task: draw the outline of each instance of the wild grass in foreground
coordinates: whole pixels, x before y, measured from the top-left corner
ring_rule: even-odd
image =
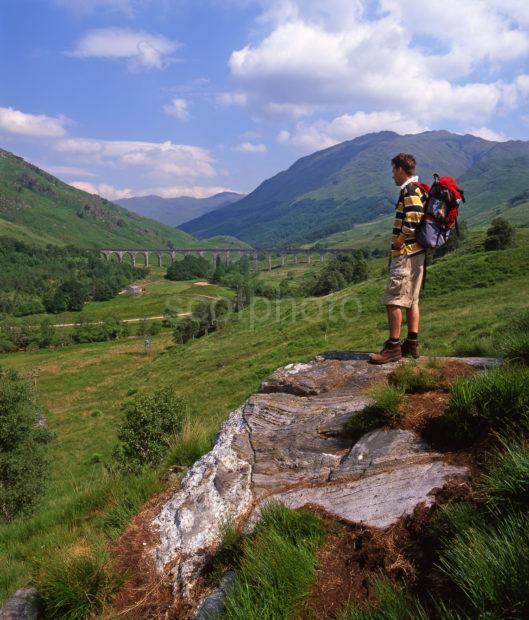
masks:
[[[310,586],[316,576],[316,550],[324,540],[325,532],[323,525],[315,515],[307,511],[292,511],[280,505],[271,504],[263,510],[262,518],[253,535],[245,541],[236,580],[225,600],[223,618],[231,620],[279,620],[295,617],[304,609],[308,598]]]

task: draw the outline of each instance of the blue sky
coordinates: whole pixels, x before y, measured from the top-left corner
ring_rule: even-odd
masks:
[[[529,139],[529,4],[523,0],[431,0],[427,3],[416,0],[125,0],[0,0],[0,144],[74,185],[112,199],[143,194],[206,196],[225,189],[247,192],[301,156],[365,133],[389,129],[405,134],[440,128],[496,140]]]

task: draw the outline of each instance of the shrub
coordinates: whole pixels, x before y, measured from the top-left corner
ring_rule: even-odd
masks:
[[[486,238],[484,242],[484,247],[486,251],[497,250],[503,250],[510,246],[514,245],[515,235],[515,230],[508,221],[501,217],[497,217],[492,221],[491,225],[487,231]]]
[[[498,456],[485,477],[483,485],[491,503],[501,506],[506,503],[526,509],[529,509],[529,450],[525,444],[521,442],[512,444],[507,440],[503,440],[504,451]]]
[[[173,330],[173,340],[179,344],[184,344],[199,335],[200,325],[199,321],[191,317],[184,317],[175,324]]]
[[[230,620],[247,620],[251,618],[278,619],[296,617],[305,606],[309,595],[310,586],[316,575],[316,551],[325,538],[325,531],[321,522],[315,515],[306,510],[292,511],[278,504],[270,504],[263,509],[262,518],[252,537],[245,542],[236,580],[224,603],[224,617]]]
[[[19,514],[31,512],[46,488],[49,477],[49,462],[47,446],[52,436],[46,429],[38,425],[41,411],[34,401],[34,395],[28,382],[20,377],[16,371],[0,368],[0,520],[11,520]]]
[[[400,387],[389,385],[376,385],[370,392],[372,402],[366,406],[363,410],[353,416],[346,422],[344,430],[355,440],[359,439],[361,436],[386,424],[393,424],[398,421],[400,414],[399,410],[404,392]]]
[[[172,388],[167,387],[150,394],[140,394],[125,402],[122,408],[124,415],[118,431],[119,443],[114,451],[114,456],[121,468],[132,471],[140,469],[144,465],[155,465],[160,462],[168,448],[172,437],[180,432],[187,412],[187,402],[176,394]]]
[[[440,556],[440,568],[458,587],[465,598],[470,614],[464,617],[501,618],[521,618],[529,616],[529,590],[526,585],[529,581],[529,538],[527,534],[529,526],[529,517],[525,515],[511,515],[502,519],[496,526],[481,524],[466,528],[455,536]]]
[[[101,610],[104,604],[123,583],[124,577],[113,570],[108,561],[108,554],[98,547],[82,546],[78,543],[75,547],[60,549],[49,554],[36,568],[35,583],[46,618],[76,620],[82,620]]]

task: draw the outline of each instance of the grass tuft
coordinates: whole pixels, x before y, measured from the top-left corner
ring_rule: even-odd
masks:
[[[497,458],[484,479],[483,487],[489,498],[489,502],[500,507],[505,503],[525,509],[529,509],[529,450],[523,442],[513,443],[503,440],[504,451]]]
[[[373,387],[370,392],[370,396],[372,400],[364,409],[350,418],[346,423],[344,429],[351,438],[356,441],[365,434],[387,424],[395,424],[400,418],[400,407],[404,391],[400,386],[379,384]]]
[[[46,619],[83,620],[90,614],[97,614],[112,595],[124,583],[124,575],[119,575],[110,565],[107,553],[99,547],[79,544],[79,540],[74,546],[63,548],[51,553],[38,565],[35,575],[35,582]]]
[[[468,445],[485,433],[504,432],[514,424],[526,427],[529,423],[529,368],[515,365],[503,365],[471,377],[459,379],[452,388],[447,409],[444,415],[432,419],[426,433],[434,439],[446,441],[453,445]]]
[[[466,528],[454,537],[441,555],[440,568],[458,587],[465,596],[469,609],[470,617],[505,618],[529,617],[529,590],[526,586],[529,582],[529,538],[527,534],[529,527],[529,516],[512,514],[503,519],[495,526],[484,523]]]
[[[419,367],[416,362],[399,365],[390,376],[390,381],[391,385],[401,388],[405,393],[420,393],[436,389],[439,385],[439,380],[431,373],[424,368]]]
[[[311,584],[316,576],[316,551],[325,538],[325,530],[320,520],[313,514],[306,510],[292,511],[279,504],[269,504],[263,511],[262,518],[253,535],[245,541],[236,580],[225,600],[223,617],[229,620],[248,620],[252,619],[277,620],[298,616],[306,606]]]

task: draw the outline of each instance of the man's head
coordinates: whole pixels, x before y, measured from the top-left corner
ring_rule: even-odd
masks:
[[[404,153],[400,153],[391,159],[392,169],[392,175],[396,185],[401,185],[409,178],[415,175],[416,160],[412,154]]]

